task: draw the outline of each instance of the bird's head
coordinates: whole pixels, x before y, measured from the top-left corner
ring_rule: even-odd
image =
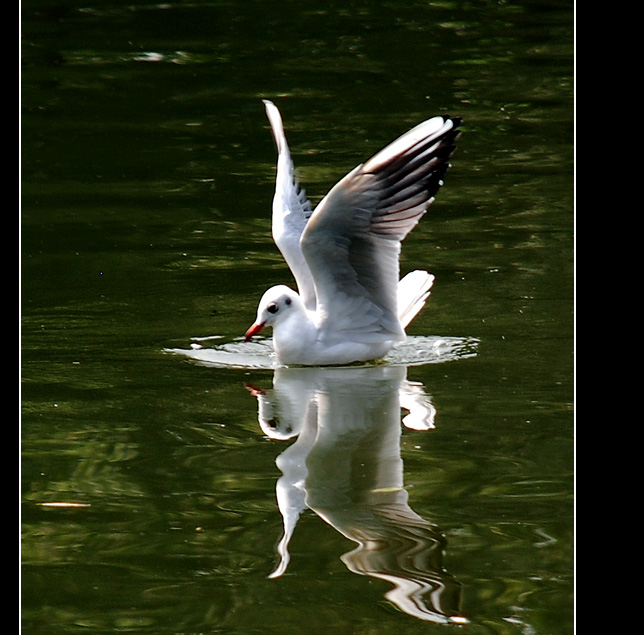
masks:
[[[299,306],[301,302],[297,293],[288,287],[280,285],[271,288],[265,292],[260,301],[255,322],[245,333],[245,341],[249,341],[254,336],[268,326],[273,326],[290,314],[294,307]]]

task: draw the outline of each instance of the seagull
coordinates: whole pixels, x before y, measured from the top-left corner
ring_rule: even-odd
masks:
[[[246,342],[267,326],[273,327],[273,347],[280,365],[342,365],[381,359],[396,343],[406,340],[405,328],[425,304],[435,277],[428,272],[415,270],[399,280],[399,262],[401,243],[423,216],[443,183],[461,123],[460,117],[437,116],[420,123],[351,171],[334,186],[314,208],[297,181],[279,110],[271,101],[263,100],[278,152],[276,183],[272,207],[272,236],[294,277],[298,292],[285,285],[274,286],[265,292],[259,303],[256,320],[244,335]]]

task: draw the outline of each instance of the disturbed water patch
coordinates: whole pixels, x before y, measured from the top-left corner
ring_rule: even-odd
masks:
[[[166,348],[165,352],[186,357],[199,364],[221,368],[273,369],[281,366],[274,352],[271,338],[257,338],[247,343],[240,339],[218,343],[222,336],[194,337],[189,348]],[[408,336],[406,341],[394,347],[381,361],[367,363],[367,365],[380,364],[414,366],[450,362],[476,356],[479,342],[475,337]]]

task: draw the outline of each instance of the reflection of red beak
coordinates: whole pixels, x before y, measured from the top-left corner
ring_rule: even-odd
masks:
[[[265,326],[265,322],[263,323],[255,323],[246,331],[244,341],[247,342],[255,335],[261,331]]]

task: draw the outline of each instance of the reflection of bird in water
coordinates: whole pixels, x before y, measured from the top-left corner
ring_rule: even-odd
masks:
[[[460,584],[441,567],[446,543],[438,528],[414,512],[409,505],[403,479],[403,464],[400,454],[401,416],[401,394],[416,428],[432,428],[435,410],[419,385],[406,382],[406,368],[377,366],[356,368],[280,368],[275,371],[273,391],[252,390],[259,403],[260,424],[269,437],[283,440],[291,438],[296,440],[275,460],[282,473],[276,488],[278,505],[283,518],[284,532],[278,545],[279,563],[270,577],[277,578],[286,572],[290,558],[288,547],[300,514],[307,507],[344,535],[359,546],[342,557],[343,562],[353,572],[385,580],[395,586],[385,596],[408,615],[434,622],[459,622]],[[425,413],[424,427],[418,413]]]
[[[293,166],[278,109],[270,102],[264,101],[278,151],[277,179],[273,203],[272,234],[297,283],[298,293],[283,285],[269,289],[260,300],[256,322],[245,332],[248,340],[268,325],[273,327],[274,348],[280,363],[312,365],[349,363],[383,358],[396,342],[405,341],[405,327],[425,304],[434,277],[423,271],[413,271],[399,281],[399,258],[402,242],[420,220],[442,185],[459,132],[460,118],[438,116],[421,123],[350,172],[331,189],[314,210],[294,180]]]
[[[361,517],[360,527],[345,535],[359,544],[357,548],[343,555],[342,560],[349,569],[356,573],[386,580],[395,587],[384,595],[406,613],[421,619],[438,622],[456,622],[464,619],[457,615],[460,596],[460,584],[442,568],[443,551],[447,543],[437,527],[426,521],[412,511],[406,503],[395,503],[391,505],[372,505],[363,514],[359,508],[354,511]]]

